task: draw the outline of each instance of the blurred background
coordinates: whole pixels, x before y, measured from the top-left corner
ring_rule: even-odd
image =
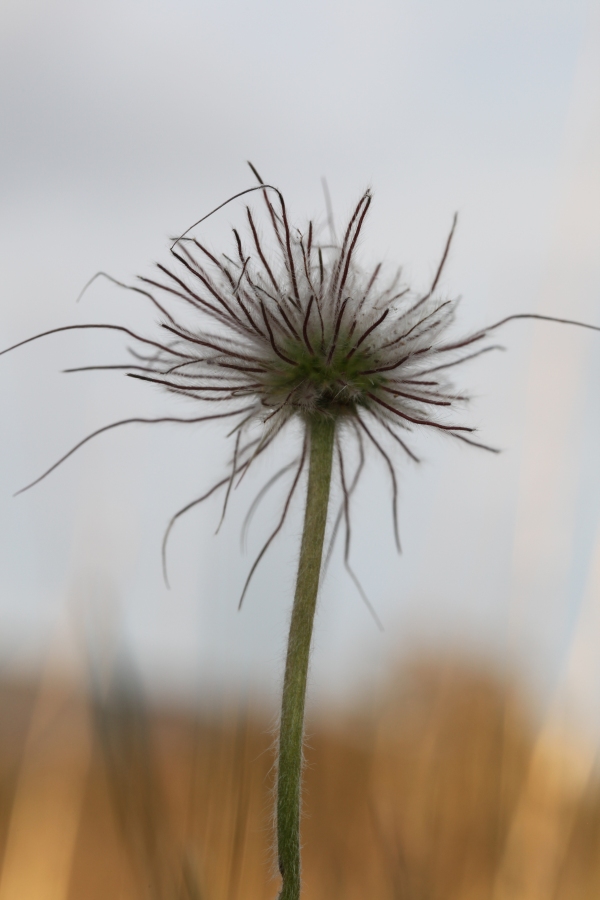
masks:
[[[417,289],[431,282],[455,211],[460,220],[441,288],[462,298],[457,334],[517,312],[536,312],[600,322],[600,16],[597,4],[583,0],[426,3],[374,0],[274,3],[108,0],[103,4],[4,0],[0,8],[0,343],[3,348],[46,328],[110,320],[152,334],[155,316],[140,298],[98,280],[76,306],[81,287],[100,269],[127,282],[168,257],[169,240],[229,196],[254,184],[246,159],[284,192],[294,222],[325,216],[321,178],[326,177],[337,222],[343,222],[367,184],[375,194],[361,249],[364,258],[404,265],[405,278]],[[27,494],[11,497],[89,432],[120,417],[186,413],[176,401],[116,373],[61,374],[65,367],[122,361],[126,345],[118,335],[73,333],[34,343],[0,359],[0,573],[0,664],[11,720],[25,722],[7,757],[16,761],[35,736],[36,697],[59,705],[46,681],[85,685],[92,657],[99,672],[109,672],[124,657],[135,671],[141,695],[167,707],[225,709],[244,691],[268,718],[279,691],[302,505],[259,568],[240,614],[236,605],[249,567],[275,520],[281,499],[275,490],[254,519],[245,555],[238,541],[244,514],[270,471],[267,463],[237,491],[218,536],[219,497],[177,522],[169,549],[171,590],[162,582],[160,544],[172,513],[207,489],[223,470],[223,429],[133,426],[100,436]],[[334,552],[320,598],[310,685],[312,710],[366,708],[391,688],[398,666],[425,659],[442,685],[452,658],[504,696],[514,681],[529,718],[529,751],[559,733],[583,785],[593,767],[600,730],[600,490],[599,337],[551,324],[512,323],[501,333],[506,352],[475,360],[457,372],[457,384],[474,396],[464,415],[484,440],[504,450],[498,458],[428,434],[414,441],[423,465],[403,465],[400,489],[401,557],[394,552],[386,474],[374,457],[354,502],[353,564],[385,629],[380,633]],[[241,208],[231,205],[201,227],[204,240],[225,252]],[[0,898],[26,896],[0,883]]]

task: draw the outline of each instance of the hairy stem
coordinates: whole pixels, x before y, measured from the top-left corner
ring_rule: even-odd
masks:
[[[283,690],[279,745],[277,792],[277,837],[279,869],[283,880],[279,900],[298,900],[300,893],[300,818],[303,732],[306,688],[312,632],[320,575],[332,469],[335,420],[316,416],[308,425],[310,438],[310,458],[305,516],[295,594],[289,634]]]

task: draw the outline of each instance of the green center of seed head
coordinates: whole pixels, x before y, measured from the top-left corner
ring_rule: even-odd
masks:
[[[377,366],[376,354],[360,348],[350,355],[356,343],[350,335],[339,334],[333,355],[329,358],[330,343],[314,340],[312,354],[303,341],[290,340],[283,345],[282,352],[291,362],[276,358],[267,379],[267,386],[275,403],[288,399],[289,404],[309,412],[321,411],[335,416],[351,414],[356,407],[370,404],[366,393],[375,391],[385,379],[377,373],[363,374]]]

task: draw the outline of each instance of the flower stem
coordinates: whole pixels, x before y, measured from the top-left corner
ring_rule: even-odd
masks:
[[[305,515],[294,602],[289,633],[283,691],[280,729],[277,789],[277,837],[279,870],[283,880],[279,900],[298,900],[300,893],[300,817],[303,731],[306,688],[311,641],[321,567],[330,488],[334,442],[335,420],[320,416],[309,420],[310,458]]]

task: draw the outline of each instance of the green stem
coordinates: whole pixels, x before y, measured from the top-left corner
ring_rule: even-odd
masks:
[[[311,641],[320,575],[331,478],[334,442],[335,420],[322,417],[316,417],[309,422],[310,458],[305,515],[295,595],[290,627],[283,689],[279,744],[277,792],[277,837],[279,870],[283,880],[279,900],[298,900],[300,893],[300,819],[303,732],[306,687]]]

